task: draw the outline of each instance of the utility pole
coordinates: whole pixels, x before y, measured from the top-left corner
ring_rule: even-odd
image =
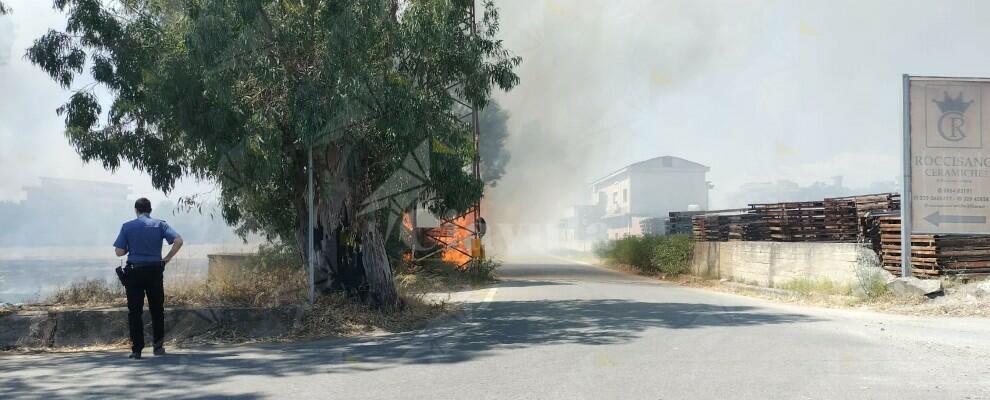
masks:
[[[314,280],[315,272],[315,266],[314,261],[315,257],[314,244],[315,218],[315,204],[314,188],[313,167],[312,144],[309,144],[307,151],[307,167],[308,183],[307,187],[308,217],[307,242],[308,297],[309,304],[314,304],[315,300],[315,284]]]

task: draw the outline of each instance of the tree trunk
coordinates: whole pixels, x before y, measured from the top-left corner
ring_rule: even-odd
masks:
[[[396,309],[400,304],[389,260],[385,248],[385,242],[374,215],[366,215],[359,219],[355,217],[362,200],[356,198],[358,184],[352,175],[348,174],[348,162],[345,148],[325,153],[324,168],[316,168],[316,223],[314,235],[315,264],[314,279],[318,293],[345,292],[350,296],[384,309]],[[306,246],[306,233],[308,229],[307,210],[303,200],[298,220],[302,248]]]
[[[391,267],[385,248],[385,241],[380,231],[377,221],[373,218],[369,218],[362,223],[363,227],[361,235],[363,263],[369,289],[371,303],[386,309],[393,310],[401,305],[395,285]]]

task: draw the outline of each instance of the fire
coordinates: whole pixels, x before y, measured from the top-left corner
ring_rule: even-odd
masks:
[[[476,229],[475,214],[472,209],[464,214],[452,219],[443,220],[439,226],[434,228],[413,228],[417,226],[415,216],[410,213],[403,214],[402,223],[410,233],[416,232],[416,238],[419,244],[427,246],[428,250],[417,251],[416,257],[426,257],[439,256],[441,260],[464,268],[473,259],[472,255],[477,253],[481,250],[475,247],[474,229]],[[418,260],[410,255],[409,259],[414,261]]]
[[[440,239],[449,245],[441,252],[441,258],[445,261],[453,263],[457,265],[464,265],[472,259],[472,246],[474,239],[472,231],[474,228],[474,212],[469,212],[457,218],[452,220],[438,228],[445,236]]]

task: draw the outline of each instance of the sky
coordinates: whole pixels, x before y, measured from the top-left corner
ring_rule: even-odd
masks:
[[[514,157],[500,186],[488,194],[492,204],[528,197],[527,208],[512,210],[507,217],[532,218],[546,210],[561,209],[572,203],[590,203],[588,182],[631,163],[662,155],[682,157],[711,167],[712,208],[743,207],[732,196],[742,183],[790,180],[805,185],[842,176],[847,187],[865,187],[876,181],[899,181],[902,92],[902,74],[990,77],[990,53],[982,50],[990,32],[984,16],[990,14],[990,1],[692,1],[501,0],[504,44],[523,58],[520,87],[498,97],[512,115],[510,147]],[[531,196],[528,187],[557,186],[553,196]]]
[[[523,57],[518,88],[495,97],[510,114],[508,151],[513,155],[502,183],[485,195],[505,219],[550,216],[569,204],[588,202],[587,183],[627,164],[662,155],[677,156],[710,166],[712,208],[739,206],[731,196],[743,183],[791,180],[806,185],[840,176],[848,187],[864,187],[873,182],[900,179],[901,75],[990,76],[990,53],[982,50],[990,29],[983,16],[990,15],[990,1],[833,1],[495,0],[501,11],[501,33],[506,48]],[[86,179],[132,184],[132,196],[166,197],[152,189],[148,177],[126,166],[112,175],[97,164],[83,164],[62,135],[63,122],[54,112],[70,95],[22,57],[27,46],[50,27],[64,28],[64,19],[43,0],[7,0],[15,14],[0,17],[0,172],[0,201],[23,199],[23,186],[37,184],[39,176]],[[210,190],[209,184],[181,181],[171,198]]]

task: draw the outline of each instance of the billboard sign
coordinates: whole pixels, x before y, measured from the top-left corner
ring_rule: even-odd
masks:
[[[904,204],[911,212],[909,225],[912,233],[949,234],[990,234],[990,134],[990,79],[914,77],[907,78],[909,148],[907,153],[910,170],[907,174],[911,186],[904,192],[912,197]]]

